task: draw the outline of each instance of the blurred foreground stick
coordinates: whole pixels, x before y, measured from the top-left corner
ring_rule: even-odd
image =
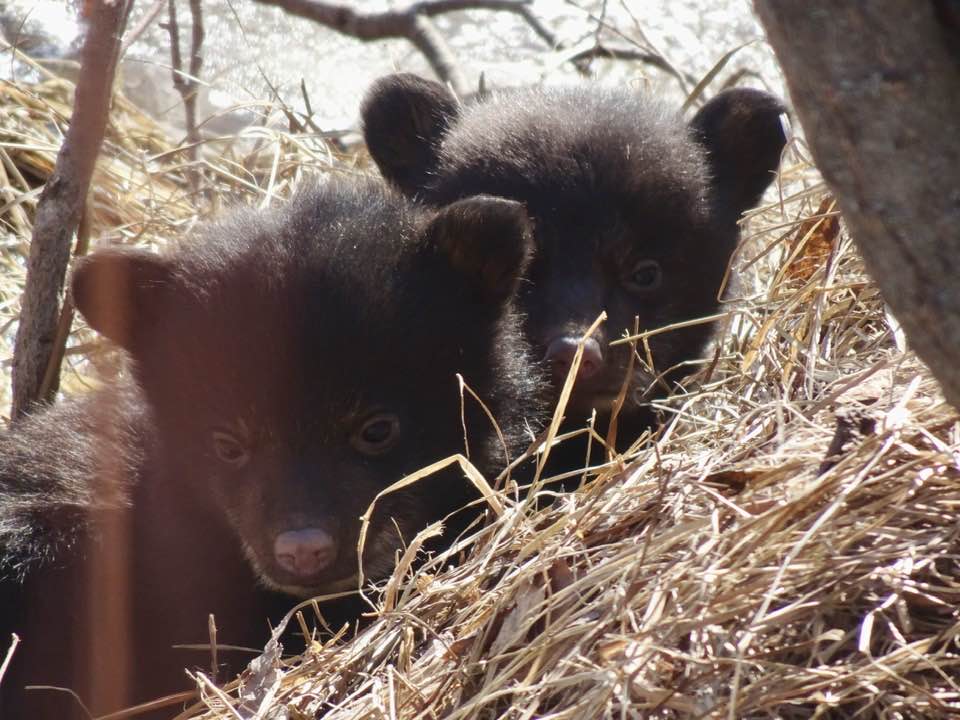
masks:
[[[58,386],[59,366],[63,351],[62,342],[57,342],[57,328],[60,305],[72,237],[80,223],[96,159],[103,139],[121,38],[133,0],[88,0],[84,5],[88,26],[81,53],[81,68],[76,88],[73,114],[52,174],[46,184],[38,203],[27,269],[27,276],[14,352],[12,375],[13,399],[11,418],[21,417],[33,404],[52,400]],[[54,379],[44,386],[45,375]]]
[[[806,133],[816,164],[836,194],[843,215],[870,271],[920,358],[929,365],[953,407],[960,407],[960,242],[960,0],[876,0],[865,2],[755,0],[756,9],[785,73],[796,111]]]

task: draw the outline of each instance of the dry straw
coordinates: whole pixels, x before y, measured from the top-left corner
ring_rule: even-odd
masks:
[[[314,641],[302,657],[285,657],[275,641],[240,680],[218,687],[198,675],[198,690],[182,718],[463,718],[934,718],[960,715],[958,536],[960,426],[925,368],[905,349],[901,333],[866,275],[823,185],[795,147],[781,174],[781,197],[750,215],[734,266],[734,301],[724,304],[724,334],[681,392],[660,404],[665,424],[657,436],[590,473],[586,485],[545,507],[498,490],[496,478],[472,478],[500,511],[444,555],[414,569],[414,552],[404,554],[384,596],[366,589],[382,610],[358,636]],[[156,243],[182,235],[219,194],[247,202],[266,202],[295,183],[305,167],[346,167],[320,139],[266,131],[248,145],[222,140],[203,161],[200,196],[191,196],[187,162],[149,121],[121,102],[114,115],[94,194],[95,226],[110,241]],[[70,98],[61,80],[0,87],[0,159],[6,174],[2,199],[4,343],[14,316],[36,188],[51,166]],[[305,603],[289,622],[310,624],[323,604]],[[646,362],[643,335],[636,337],[637,362]]]

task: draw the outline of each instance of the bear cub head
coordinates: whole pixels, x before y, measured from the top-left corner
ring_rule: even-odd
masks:
[[[496,472],[523,442],[523,420],[537,415],[536,378],[512,309],[513,296],[533,250],[527,216],[519,202],[485,197],[470,198],[435,211],[416,207],[373,181],[334,179],[298,194],[284,209],[235,212],[198,239],[165,256],[132,249],[105,249],[80,261],[71,280],[74,302],[91,327],[120,345],[130,355],[132,377],[144,395],[156,433],[151,483],[183,508],[235,534],[256,574],[265,585],[300,597],[356,588],[360,518],[378,493],[408,473],[464,449],[465,429],[471,459],[483,472]],[[429,522],[442,518],[474,497],[461,473],[449,471],[385,496],[377,505],[366,540],[364,575],[379,578],[392,570],[395,553]],[[477,404],[468,398],[462,423],[458,372],[503,425],[506,449]]]
[[[609,412],[623,384],[630,361],[629,345],[610,343],[635,329],[649,330],[715,313],[723,277],[739,236],[737,221],[743,212],[756,204],[774,177],[786,139],[780,117],[785,110],[779,100],[762,91],[740,88],[726,91],[705,103],[688,124],[657,100],[631,90],[585,86],[507,90],[463,105],[443,86],[407,73],[380,78],[367,93],[362,110],[365,138],[371,155],[386,179],[406,194],[437,207],[483,193],[521,201],[533,220],[536,251],[519,298],[525,332],[553,379],[557,392],[569,370],[579,339],[603,310],[608,321],[587,341],[568,412],[581,416]],[[687,371],[683,364],[698,358],[713,330],[702,324],[653,335],[638,354],[621,418],[643,417],[642,403]]]

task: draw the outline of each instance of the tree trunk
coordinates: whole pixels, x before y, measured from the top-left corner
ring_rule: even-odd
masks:
[[[755,0],[756,9],[787,79],[795,109],[819,169],[836,194],[842,213],[871,273],[918,355],[931,367],[951,405],[960,408],[960,3],[955,0],[873,0],[866,2]]]
[[[45,397],[41,397],[44,378],[49,373],[58,378],[60,353],[57,338],[58,318],[72,236],[79,226],[96,159],[104,136],[114,75],[122,34],[132,0],[93,0],[85,4],[89,25],[81,53],[81,69],[76,88],[73,114],[52,174],[46,183],[38,204],[27,268],[27,276],[14,352],[12,375],[13,396],[12,419],[20,418],[36,401],[50,401],[57,388],[56,380],[48,385]]]

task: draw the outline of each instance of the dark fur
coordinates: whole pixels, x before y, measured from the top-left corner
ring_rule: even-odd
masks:
[[[216,613],[220,642],[261,648],[267,637],[267,618],[286,605],[269,588],[302,597],[356,588],[358,521],[378,492],[411,471],[464,449],[456,373],[461,373],[501,422],[509,447],[504,449],[475,401],[466,401],[472,462],[490,476],[524,445],[523,421],[538,416],[537,385],[510,303],[531,251],[526,215],[517,203],[480,197],[436,211],[417,208],[370,182],[331,181],[274,212],[238,211],[191,245],[165,257],[129,250],[107,250],[81,261],[73,276],[73,299],[90,324],[130,353],[131,379],[30,417],[0,438],[0,534],[8,576],[26,576],[22,587],[7,579],[5,619],[24,639],[4,684],[7,717],[72,717],[77,705],[63,693],[32,694],[27,707],[17,689],[29,683],[73,686],[98,713],[188,685],[182,667],[209,664],[208,652],[169,652],[171,644],[207,642],[207,613]],[[366,577],[381,578],[392,569],[396,551],[429,522],[442,518],[476,495],[458,471],[447,471],[380,500],[367,537],[364,565]],[[336,540],[336,559],[313,578],[294,577],[273,555],[276,535],[300,528],[321,528]],[[379,455],[358,452],[355,433],[371,412],[399,417],[399,442]],[[228,433],[242,445],[248,460],[239,467],[217,456],[216,433]],[[130,624],[111,614],[98,625],[91,617],[129,592]],[[135,652],[129,697],[113,674],[126,671],[123,651]]]
[[[580,377],[568,408],[578,423],[594,408],[607,413],[624,379],[629,358],[628,347],[608,344],[634,328],[635,316],[642,331],[711,314],[717,310],[721,280],[739,236],[737,221],[743,211],[756,204],[774,176],[785,140],[780,118],[782,103],[766,93],[742,88],[724,92],[706,104],[688,124],[656,100],[626,89],[607,89],[591,86],[506,91],[461,108],[441,85],[405,73],[380,79],[368,92],[362,111],[367,146],[385,177],[408,195],[437,206],[483,192],[522,201],[535,223],[536,255],[520,298],[527,336],[545,360],[554,340],[580,337],[603,309],[609,318],[597,334],[603,369],[591,377]],[[685,374],[681,364],[699,358],[712,332],[711,326],[701,325],[649,338],[656,373],[669,381]],[[663,384],[637,362],[629,397],[621,415],[621,444],[628,444],[651,421],[643,402],[663,391]],[[631,273],[652,260],[660,265],[659,287],[629,288]],[[558,372],[556,389],[566,372]]]

